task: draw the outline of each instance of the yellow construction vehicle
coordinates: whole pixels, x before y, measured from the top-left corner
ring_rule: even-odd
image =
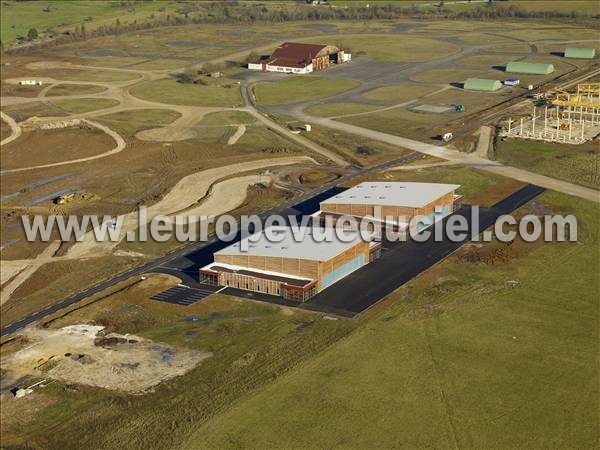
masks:
[[[69,194],[65,194],[61,195],[55,199],[55,203],[59,205],[63,205],[73,200],[75,196],[75,193],[67,193]]]

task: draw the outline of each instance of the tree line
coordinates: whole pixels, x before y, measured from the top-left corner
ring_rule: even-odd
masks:
[[[4,53],[19,53],[104,36],[110,36],[163,27],[197,24],[244,24],[260,22],[270,23],[296,21],[379,20],[389,20],[407,18],[426,19],[430,18],[459,19],[500,19],[504,18],[517,19],[574,19],[578,18],[595,19],[600,18],[600,14],[584,14],[576,12],[546,11],[525,11],[514,5],[506,6],[495,3],[464,11],[452,11],[444,7],[442,2],[438,8],[428,9],[414,5],[404,6],[389,4],[350,7],[312,6],[303,3],[291,4],[275,7],[267,7],[268,3],[232,2],[193,2],[183,3],[182,7],[174,14],[165,14],[158,17],[152,15],[146,20],[123,23],[118,19],[112,24],[99,26],[88,31],[83,24],[76,26],[74,30],[57,35],[50,39],[38,40],[38,31],[33,28],[28,36],[30,42],[26,45],[4,49]]]

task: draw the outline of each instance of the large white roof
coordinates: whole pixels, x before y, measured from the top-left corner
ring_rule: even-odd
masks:
[[[454,191],[460,187],[460,185],[450,184],[407,182],[364,182],[325,200],[320,204],[362,204],[402,206],[411,207],[423,207],[444,195]]]
[[[320,230],[314,230],[310,227],[297,227],[293,228],[280,226],[268,227],[268,231],[283,239],[278,242],[271,242],[264,231],[254,234],[215,253],[215,255],[243,255],[277,257],[295,258],[320,261],[326,261],[354,246],[362,239],[360,233],[356,231],[338,229],[337,232],[344,232],[350,242],[344,242],[337,237],[335,229],[330,228],[326,231],[331,234],[333,239],[320,242],[316,241]],[[242,250],[243,245],[247,245],[247,251]]]

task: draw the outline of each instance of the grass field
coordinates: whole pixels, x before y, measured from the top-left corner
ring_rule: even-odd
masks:
[[[18,122],[22,121],[34,116],[42,117],[47,116],[60,116],[67,115],[61,109],[37,101],[35,102],[31,102],[20,105],[11,105],[3,108],[3,111],[9,115]]]
[[[220,79],[218,83],[212,83],[208,85],[178,83],[175,79],[160,79],[162,80],[149,81],[136,86],[131,90],[131,94],[142,99],[152,101],[169,104],[192,106],[220,106],[227,107],[240,106],[242,101],[239,86],[231,81]]]
[[[369,99],[389,101],[391,103],[400,103],[419,98],[435,91],[437,88],[426,86],[404,85],[391,85],[389,86],[385,86],[368,91],[362,96]]]
[[[357,36],[342,36],[336,40],[341,48],[349,48],[354,54],[365,54],[372,59],[386,61],[425,61],[444,57],[456,53],[460,50],[458,46],[442,40],[438,40],[414,36],[407,36],[401,39],[397,36],[384,36],[380,35],[364,36],[355,35]]]
[[[114,129],[118,129],[124,136],[132,137],[138,132],[145,129],[154,128],[163,125],[170,124],[181,116],[178,112],[165,109],[144,109],[142,110],[136,110],[126,111],[100,116],[96,120]]]
[[[592,14],[597,7],[597,2],[586,0],[571,0],[567,2],[556,0],[548,0],[544,1],[534,0],[509,0],[506,2],[509,7],[513,5],[525,11],[549,11],[572,12],[587,14]]]
[[[76,114],[98,110],[116,106],[120,103],[114,99],[90,98],[81,98],[77,99],[71,99],[55,100],[50,103],[64,111],[72,114]]]
[[[359,83],[355,81],[342,79],[333,79],[308,75],[310,76],[295,76],[272,82],[258,83],[254,89],[257,103],[264,105],[284,104],[327,97],[337,93],[357,87]]]
[[[519,212],[523,214],[574,213],[580,221],[579,243],[468,245],[355,319],[324,320],[322,315],[217,295],[185,308],[150,300],[150,296],[178,282],[155,276],[53,322],[51,327],[94,322],[120,333],[131,333],[181,348],[211,351],[214,356],[187,374],[159,385],[154,392],[138,395],[55,382],[22,399],[2,395],[1,448],[397,448],[597,448],[598,360],[599,213],[597,205],[548,191]],[[158,200],[187,174],[245,161],[309,153],[304,147],[275,133],[243,111],[211,113],[190,128],[197,136],[182,141],[156,142],[137,139],[136,132],[174,122],[181,114],[162,108],[127,111],[93,118],[121,134],[128,144],[123,152],[92,162],[2,176],[2,243],[20,240],[1,252],[3,260],[35,256],[43,244],[25,242],[17,222],[21,212],[47,214],[122,214]],[[434,60],[459,51],[453,38],[479,45],[501,41],[505,52],[529,50],[527,44],[483,33],[506,33],[533,39],[591,39],[595,31],[547,21],[455,21],[441,20],[310,22],[178,26],[107,36],[44,49],[43,60],[135,69],[174,69],[212,57],[243,59],[251,47],[294,37],[349,47],[360,58],[361,54],[396,67],[412,67],[404,62]],[[60,261],[44,265],[2,307],[2,326],[50,306],[66,296],[182,245],[176,242],[152,242],[120,244],[116,255],[85,261]],[[164,6],[166,14],[193,4],[187,2],[72,2],[72,11],[64,11],[64,2],[2,2],[2,34],[22,33],[29,14],[40,31],[62,13],[60,29],[73,27],[89,15],[88,30],[100,23],[138,19]],[[422,141],[458,127],[472,113],[504,100],[509,89],[490,95],[450,89],[420,100],[417,104],[465,104],[467,113],[423,114],[401,108],[339,120]],[[509,75],[485,69],[506,54],[470,57],[412,77],[430,86],[389,85],[366,92],[364,98],[383,105],[352,103],[316,104],[305,109],[310,114],[329,116],[369,111],[424,95],[472,75]],[[497,158],[512,165],[599,189],[599,150],[592,144],[579,147],[542,147],[505,141],[497,147]],[[74,129],[28,132],[2,150],[3,168],[95,154],[115,146],[110,136]],[[517,181],[462,166],[446,166],[433,169],[395,170],[371,174],[362,179],[459,183],[466,202],[491,205],[522,185]],[[180,105],[229,107],[242,104],[238,83],[229,76],[242,68],[234,67],[219,79],[203,78],[208,85],[183,84],[166,78],[136,85],[132,94],[148,100]],[[335,67],[330,75],[289,77],[255,86],[258,103],[273,105],[323,98],[358,86],[354,81],[335,79]],[[367,167],[407,154],[408,150],[317,126],[303,136],[346,157],[353,165]],[[46,104],[36,102],[2,108],[18,120],[110,106],[111,99],[51,100]],[[45,68],[31,74],[81,82],[123,81],[137,78],[136,74],[116,71]],[[278,187],[253,186],[236,214],[256,213],[293,196]],[[351,169],[304,166],[281,167],[293,184],[300,174],[315,188]],[[51,197],[64,188],[90,193],[90,198],[56,209]],[[99,86],[53,86],[49,95],[92,95]],[[16,64],[2,68],[4,76],[22,76],[35,56],[15,55]],[[2,95],[36,95],[37,90],[2,85]],[[226,145],[238,122],[250,124],[236,145]],[[406,32],[393,31],[404,23],[415,27]],[[16,28],[6,31],[8,21],[19,22]],[[540,53],[558,44],[538,45]],[[341,31],[353,35],[323,38]],[[277,2],[265,2],[267,8],[279,8]]]
[[[369,112],[382,108],[382,106],[357,103],[326,103],[322,104],[312,105],[304,109],[304,111],[311,115],[322,117],[327,117],[358,113]]]
[[[52,87],[45,95],[50,97],[55,96],[83,95],[95,94],[102,92],[106,90],[107,88],[103,86],[89,85],[65,84],[59,84]]]
[[[466,78],[473,77],[485,77],[487,73],[489,75],[495,74],[491,71],[470,69],[464,68],[458,68],[456,69],[434,69],[422,72],[411,76],[411,80],[424,83],[433,83],[447,85],[451,83],[462,83]],[[495,72],[496,78],[503,74],[499,72]]]
[[[598,332],[596,290],[599,281],[598,210],[592,204],[550,191],[534,202],[554,211],[577,214],[581,246],[575,243],[526,244],[520,241],[508,247],[494,243],[462,250],[390,296],[362,319],[359,327],[348,336],[270,385],[208,421],[181,448],[201,445],[206,448],[285,447],[424,448],[464,447],[469,448],[540,448],[595,447],[598,430],[594,412],[598,410],[597,357]],[[525,206],[520,214],[534,213],[540,206]]]
[[[77,69],[65,68],[53,68],[55,69],[36,70],[33,74],[33,76],[48,76],[59,80],[70,81],[103,82],[108,82],[129,81],[140,77],[135,73],[112,70]]]
[[[253,123],[257,120],[253,116],[246,112],[242,111],[227,111],[221,112],[213,113],[206,115],[198,125],[201,126],[225,126],[233,124],[248,124]]]
[[[306,137],[324,147],[332,150],[340,154],[346,159],[351,161],[358,165],[367,167],[406,155],[411,152],[404,149],[384,143],[372,140],[359,136],[340,132],[320,126],[313,126],[311,132]]]
[[[25,417],[11,404],[12,413],[20,417],[22,421],[11,421],[11,428],[4,426],[3,445],[20,440],[18,435],[49,448],[70,447],[74,442],[99,448],[109,448],[117,443],[128,448],[160,448],[171,447],[193,429],[195,423],[202,421],[247,392],[261,387],[309,355],[315,353],[346,334],[353,326],[350,321],[323,321],[321,316],[306,312],[284,311],[274,306],[238,300],[218,295],[184,309],[148,299],[152,295],[172,286],[173,282],[157,282],[153,276],[147,281],[102,300],[53,323],[54,327],[93,320],[121,333],[134,333],[139,336],[179,347],[203,349],[212,352],[214,356],[187,374],[160,385],[153,392],[136,396],[125,396],[118,392],[80,387],[74,396],[58,386],[43,391],[41,395],[55,401],[39,402],[42,406],[35,416]],[[164,433],[164,426],[168,427],[170,433]]]
[[[600,150],[596,142],[590,142],[580,145],[574,145],[558,144],[520,139],[508,139],[498,142],[495,152],[496,159],[510,165],[564,180],[600,190]]]
[[[104,132],[94,128],[90,129],[69,128],[61,130],[35,130],[24,133],[15,141],[3,147],[2,160],[2,169],[10,169],[24,167],[39,164],[46,164],[95,155],[111,150],[114,146],[114,140]]]
[[[6,43],[12,42],[19,36],[26,36],[29,28],[36,28],[40,34],[51,28],[58,31],[72,28],[83,23],[90,29],[94,28],[102,24],[112,24],[118,17],[122,24],[128,21],[140,20],[154,14],[171,12],[176,8],[167,2],[138,2],[121,5],[117,2],[101,1],[56,1],[46,2],[42,1],[26,2],[3,1],[1,9],[1,40]]]
[[[413,105],[386,110],[357,116],[343,117],[338,120],[370,129],[421,140],[434,137],[441,133],[449,123],[453,123],[460,120],[464,121],[466,115],[486,109],[509,98],[509,93],[504,91],[497,93],[488,93],[468,92],[461,89],[448,89],[421,99]],[[411,111],[411,107],[421,105],[449,106],[458,103],[463,104],[467,113],[457,113],[451,108],[446,112],[440,114]]]

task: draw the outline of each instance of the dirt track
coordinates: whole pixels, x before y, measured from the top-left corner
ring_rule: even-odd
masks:
[[[6,280],[14,276],[4,287],[0,296],[0,305],[3,305],[12,295],[16,289],[20,286],[42,265],[50,258],[54,255],[61,245],[61,241],[55,241],[50,243],[38,257],[32,260],[25,262],[18,263],[20,262],[11,261],[12,264],[7,268],[11,273],[9,277],[4,277],[10,274],[5,274],[5,265],[3,260],[1,273],[2,279]]]
[[[54,163],[25,167],[26,168],[9,169],[0,171],[0,174],[6,174],[38,169],[53,167],[83,162],[91,161],[113,155],[120,152],[126,148],[126,142],[119,134],[107,127],[99,123],[84,119],[81,120],[83,122],[104,132],[110,136],[115,140],[116,146],[112,149],[106,152],[96,155]]]
[[[11,135],[6,138],[0,142],[0,146],[6,145],[20,137],[22,131],[19,125],[15,121],[14,119],[3,112],[0,111],[0,116],[7,124],[11,129]]]
[[[289,139],[293,140],[332,161],[343,166],[347,165],[346,161],[336,154],[292,133],[287,129],[281,126],[259,113],[250,105],[245,95],[246,106],[240,107],[209,107],[176,105],[150,101],[133,96],[130,92],[131,88],[140,83],[165,78],[169,72],[164,70],[146,71],[132,69],[112,68],[79,65],[59,62],[43,61],[30,63],[26,67],[32,69],[39,69],[66,68],[88,70],[97,70],[132,73],[139,75],[136,79],[125,81],[109,81],[97,82],[75,81],[63,81],[47,77],[39,78],[45,83],[50,83],[54,86],[63,84],[70,85],[97,85],[106,87],[105,91],[93,94],[58,96],[47,96],[50,87],[44,89],[35,97],[2,97],[2,104],[8,106],[36,102],[47,102],[61,100],[91,98],[112,99],[118,101],[118,105],[98,110],[59,117],[45,117],[37,119],[39,123],[43,123],[73,119],[86,119],[126,111],[141,109],[166,109],[178,112],[181,116],[170,124],[149,130],[143,130],[135,136],[141,140],[160,142],[172,142],[190,139],[196,136],[192,127],[203,119],[205,115],[217,112],[237,110],[244,111],[257,116],[262,123]],[[86,158],[65,161],[55,165],[73,164],[90,160]],[[12,170],[17,171],[29,170],[49,166],[33,166]],[[24,78],[10,78],[4,82],[16,84]],[[96,156],[105,158],[114,152]]]
[[[228,139],[227,144],[228,145],[233,145],[243,136],[246,131],[246,126],[244,125],[239,125],[235,133]]]
[[[210,169],[189,175],[180,180],[160,201],[147,209],[149,220],[158,215],[170,216],[184,211],[189,214],[221,215],[241,205],[246,196],[246,188],[251,185],[267,181],[268,177],[252,175],[235,178],[216,183],[220,180],[236,174],[281,165],[288,165],[311,162],[316,163],[310,157],[286,157],[253,161]],[[97,256],[112,251],[119,242],[96,242],[92,230],[86,234],[84,241],[76,243],[67,254],[67,258],[81,258]],[[120,238],[125,238],[128,231],[136,231],[139,227],[137,211],[124,215]]]
[[[281,126],[256,109],[249,98],[246,84],[242,85],[242,95],[246,106],[237,108],[216,108],[173,105],[144,100],[130,95],[130,89],[139,83],[164,78],[170,74],[168,70],[147,71],[132,69],[121,69],[48,62],[38,62],[27,65],[31,69],[68,68],[132,73],[138,76],[134,80],[106,82],[61,81],[46,77],[42,80],[55,86],[62,84],[86,84],[106,87],[105,91],[93,94],[46,97],[51,87],[43,88],[37,97],[2,97],[2,105],[13,105],[39,101],[47,102],[56,100],[86,98],[104,98],[117,100],[119,105],[99,110],[57,118],[48,117],[40,119],[40,123],[81,118],[110,135],[116,142],[116,148],[102,154],[56,163],[8,170],[1,173],[9,173],[55,166],[79,163],[109,156],[124,150],[126,143],[119,134],[105,126],[89,121],[89,118],[125,111],[148,108],[174,110],[182,115],[169,125],[139,132],[137,137],[142,140],[163,142],[189,139],[195,136],[191,127],[196,124],[207,114],[214,112],[236,110],[248,112],[269,128],[340,165],[344,166],[348,163],[340,156]],[[283,158],[274,160],[255,161],[246,165],[229,166],[193,174],[184,178],[159,202],[150,208],[149,214],[172,214],[187,209],[196,214],[200,211],[207,211],[210,204],[213,214],[224,213],[240,204],[245,194],[246,187],[252,183],[252,177],[240,177],[218,183],[219,179],[242,172],[280,164],[290,164],[307,161],[291,158]],[[299,118],[327,127],[377,140],[445,159],[449,162],[468,165],[598,202],[600,197],[597,191],[490,161],[477,155],[469,155],[441,147],[350,125],[327,118],[312,117],[302,114]],[[66,257],[73,258],[94,256],[112,250],[117,243],[99,244],[87,236],[85,242],[74,245]],[[29,272],[30,268],[22,268],[35,261],[31,274],[42,264],[54,259],[44,254],[37,260],[13,261],[5,271],[13,276],[20,270]],[[13,133],[1,143],[6,145],[18,139],[21,132],[20,125],[2,112],[2,119],[6,121]],[[136,230],[137,221],[134,212],[126,216],[124,231]],[[230,145],[236,141],[243,132],[240,127],[230,139]],[[243,51],[213,61],[223,60],[247,53]],[[264,50],[277,44],[269,44],[259,48]],[[3,81],[15,83],[20,79],[10,79]],[[199,199],[204,199],[202,204],[194,206]],[[383,108],[395,108],[405,104]],[[211,195],[206,195],[212,188]]]
[[[51,101],[86,98],[115,99],[120,103],[116,106],[67,116],[30,119],[27,124],[36,126],[79,119],[105,132],[115,140],[115,148],[101,154],[54,163],[5,170],[0,173],[5,174],[65,165],[81,163],[111,156],[126,149],[126,142],[118,133],[106,126],[90,120],[95,117],[126,111],[144,109],[166,109],[178,112],[181,116],[170,124],[138,133],[137,137],[142,140],[161,142],[178,141],[195,137],[195,133],[191,128],[208,114],[221,111],[240,110],[259,115],[262,122],[286,136],[291,137],[316,152],[345,164],[344,160],[306,140],[299,140],[287,130],[248,107],[230,108],[201,107],[173,105],[144,100],[130,95],[130,89],[139,83],[163,78],[168,75],[168,71],[143,71],[131,69],[118,69],[77,65],[65,63],[42,61],[28,64],[27,68],[34,70],[41,69],[66,68],[136,73],[136,79],[110,82],[64,81],[46,77],[39,79],[49,85],[41,90],[37,97],[2,97],[3,105],[16,105],[40,101],[46,103]],[[217,183],[219,179],[239,173],[276,165],[315,162],[312,158],[300,157],[256,161],[204,171],[184,178],[159,202],[149,209],[149,216],[160,214],[170,215],[189,208],[191,214],[222,214],[239,206],[245,198],[248,186],[259,182],[268,183],[269,177],[244,176]],[[66,256],[54,258],[50,247],[36,259],[12,261],[2,267],[2,279],[14,279],[3,290],[3,302],[43,264],[65,258],[86,258],[110,253],[118,243],[96,243],[90,231],[83,242],[75,244]],[[59,85],[99,85],[107,89],[99,93],[81,95],[47,96],[52,87]],[[18,139],[21,133],[21,127],[8,114],[2,113],[2,117],[11,128],[12,134],[1,143],[5,145]],[[126,232],[137,229],[137,214],[133,212],[125,216],[122,239]],[[233,145],[245,132],[245,127],[240,127],[230,139],[229,145]],[[22,78],[5,79],[4,82],[17,84]],[[203,199],[197,207],[193,205]]]

